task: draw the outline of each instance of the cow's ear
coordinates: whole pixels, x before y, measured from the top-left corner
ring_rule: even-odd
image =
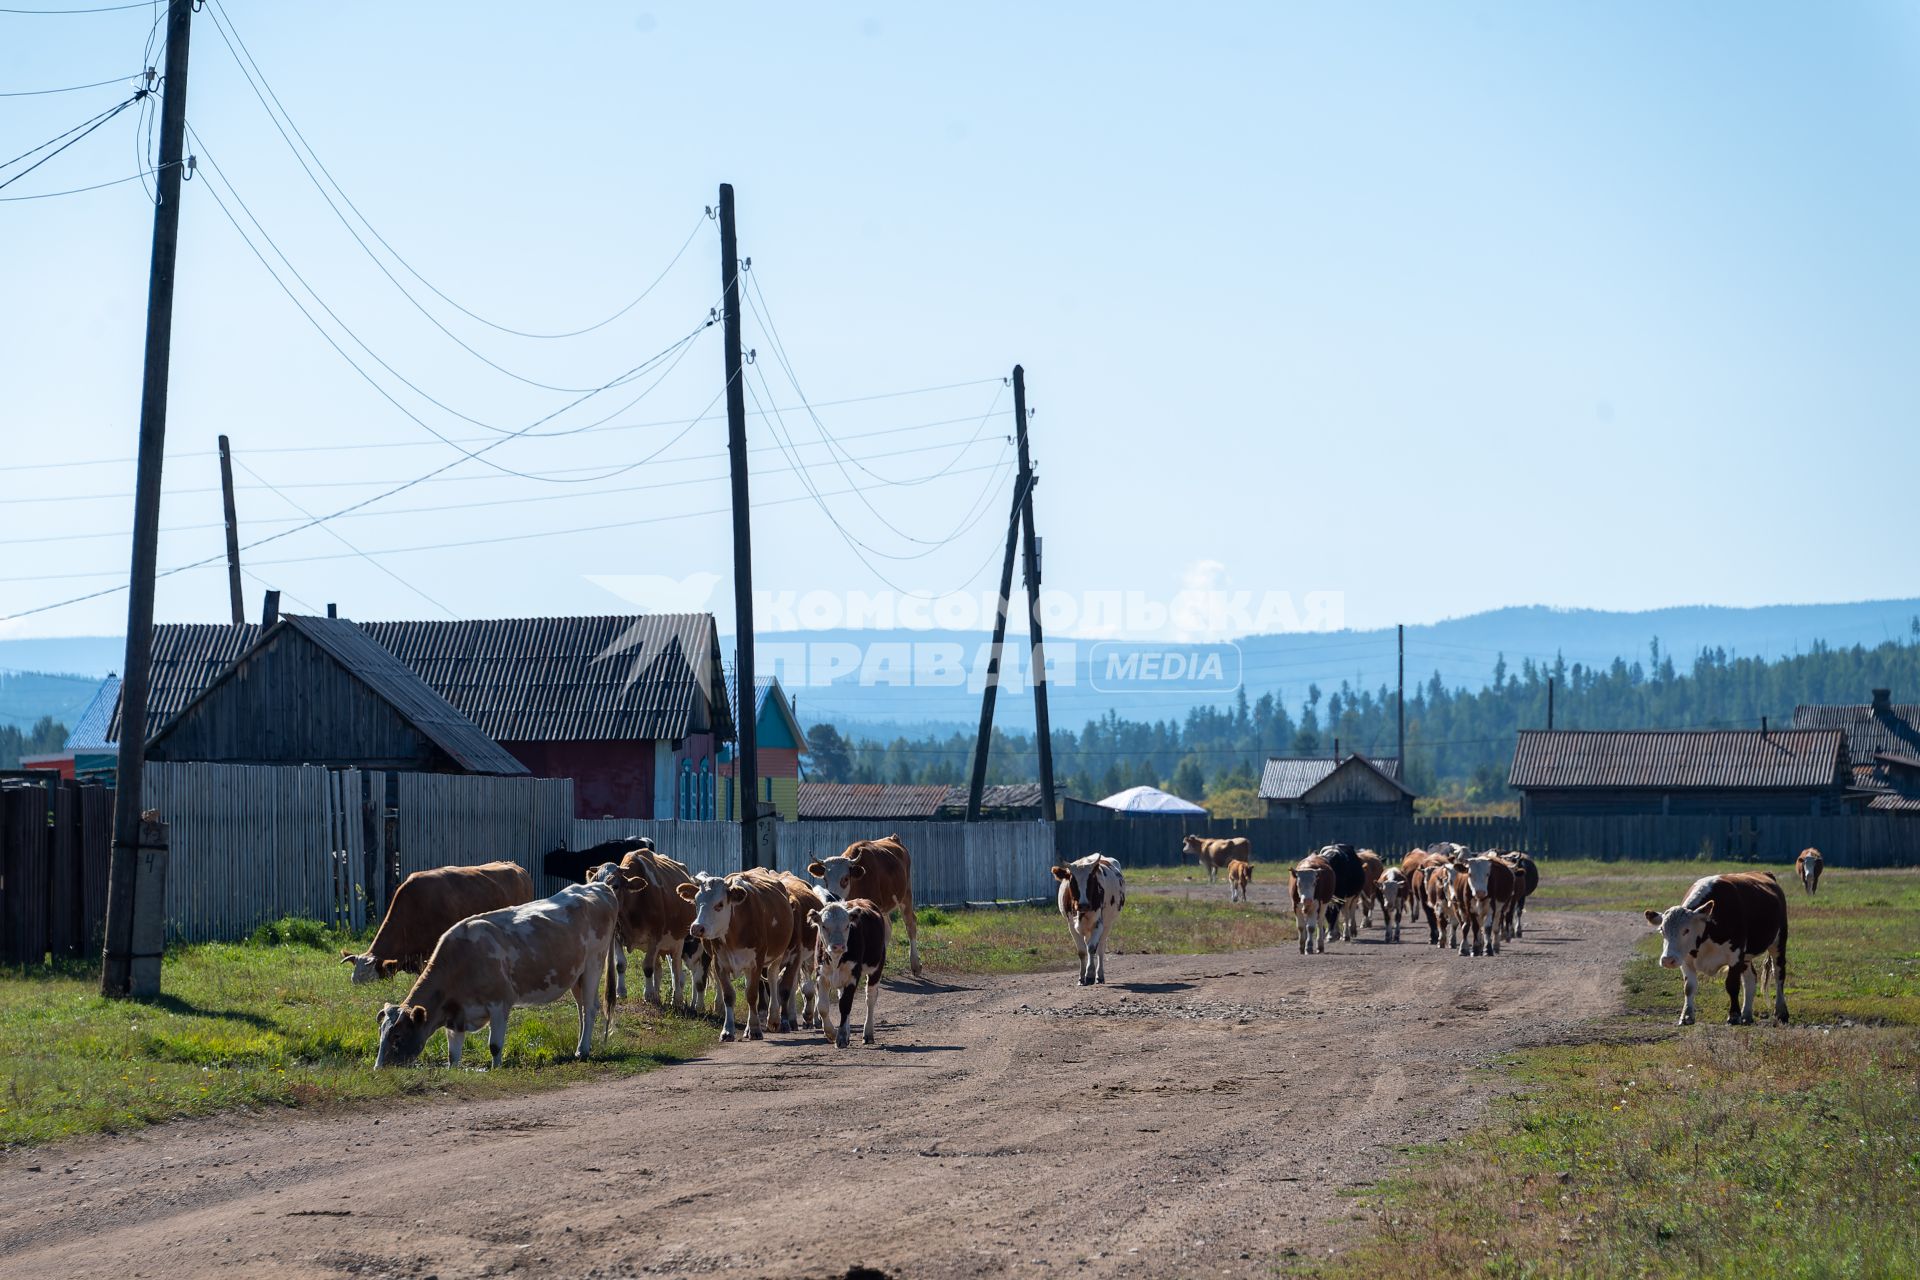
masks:
[[[816,860],[810,862],[807,867],[808,873],[816,878],[824,879],[827,874],[827,869],[823,862]]]
[[[744,902],[748,896],[748,891],[744,886],[736,884],[728,887],[727,897],[734,903]]]
[[[380,962],[379,971],[383,978],[390,978],[399,970],[400,962],[396,959],[388,959]]]
[[[1072,873],[1067,867],[1060,865],[1054,865],[1051,870],[1054,877],[1058,880],[1067,881],[1072,878]]]
[[[850,880],[860,878],[866,875],[868,870],[864,863],[858,862],[853,862],[848,869],[848,876]]]
[[[683,900],[690,903],[696,900],[698,893],[698,888],[690,882],[681,882],[676,888],[677,895]]]
[[[427,1019],[427,1011],[423,1005],[404,1006],[406,1017],[415,1024],[423,1024]]]
[[[1712,917],[1714,913],[1715,901],[1710,899],[1702,903],[1698,910],[1699,914],[1706,917]]]
[[[1658,927],[1662,922],[1663,918],[1661,913],[1650,909],[1644,912],[1645,918],[1649,924]]]
[[[822,922],[822,914],[820,910],[816,909],[808,912],[806,917],[809,924],[819,928]]]
[[[340,954],[342,963],[352,963],[356,957],[355,953],[347,949],[343,949]]]

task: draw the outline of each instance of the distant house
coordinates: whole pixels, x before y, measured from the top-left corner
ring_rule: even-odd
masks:
[[[1204,807],[1154,787],[1142,785],[1126,789],[1094,803],[1098,808],[1116,816],[1131,818],[1141,817],[1182,819],[1203,818],[1210,816]]]
[[[1890,689],[1872,689],[1869,704],[1803,705],[1796,707],[1793,719],[1794,729],[1837,729],[1845,734],[1851,768],[1852,804],[1873,812],[1920,813],[1920,705],[1892,703]]]
[[[117,744],[107,734],[118,701],[120,685],[119,676],[109,674],[101,684],[70,730],[60,751],[22,758],[21,766],[26,769],[57,771],[62,777],[111,782],[117,766]]]
[[[803,780],[797,787],[797,814],[802,821],[936,821],[951,789],[945,785],[850,784]]]
[[[982,820],[1005,821],[1039,821],[1045,816],[1043,791],[1039,783],[987,785],[983,788],[980,815]],[[936,815],[943,820],[965,820],[970,791],[969,785],[956,785],[948,789],[947,798]]]
[[[1273,757],[1266,760],[1258,791],[1269,817],[1303,818],[1310,815],[1348,818],[1412,816],[1415,795],[1401,780],[1401,761],[1394,756],[1374,760],[1355,752],[1344,756]]]
[[[808,747],[791,700],[775,677],[756,678],[755,716],[756,770],[762,803],[771,803],[776,814],[785,821],[798,820],[799,759]],[[726,744],[721,747],[717,762],[718,788],[715,806],[718,817],[732,822],[740,815],[735,781],[733,753],[738,744]],[[729,691],[738,720],[738,696],[730,680]]]
[[[414,622],[336,622],[357,629],[534,776],[573,778],[577,815],[669,818],[694,815],[683,810],[679,780],[684,774],[714,779],[718,745],[733,737],[733,719],[725,697],[717,635],[711,614],[684,614]],[[148,725],[151,738],[264,637],[260,625],[157,625],[154,630]],[[282,696],[298,700],[302,690],[290,687]],[[318,754],[338,754],[322,743]],[[187,750],[183,739],[170,750]]]
[[[1842,812],[1852,777],[1845,735],[1839,729],[1793,730],[1630,731],[1520,731],[1508,784],[1523,794],[1523,811],[1527,817],[1626,814],[1824,815]]]

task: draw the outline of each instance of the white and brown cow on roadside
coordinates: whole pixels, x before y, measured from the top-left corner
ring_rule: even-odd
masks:
[[[1824,868],[1824,860],[1818,849],[1809,847],[1801,852],[1796,861],[1795,872],[1802,885],[1805,892],[1810,897],[1816,894],[1819,881]]]
[[[722,1042],[738,1038],[733,977],[745,977],[748,1039],[763,1039],[780,978],[797,938],[792,896],[779,874],[756,868],[720,877],[701,872],[695,881],[678,887],[677,894],[696,908],[689,934],[708,949],[723,1007]]]
[[[416,1061],[432,1033],[446,1028],[450,1066],[459,1067],[465,1035],[488,1026],[492,1067],[501,1066],[510,1012],[515,1007],[550,1004],[570,994],[580,1008],[576,1058],[589,1056],[601,982],[617,926],[619,903],[615,889],[607,884],[571,885],[551,897],[469,917],[450,927],[437,943],[427,963],[402,1003],[384,1005],[378,1016],[379,1037],[375,1068],[404,1065]]]
[[[1187,835],[1182,842],[1181,859],[1193,858],[1205,868],[1209,883],[1215,882],[1219,870],[1227,868],[1232,861],[1239,860],[1252,864],[1253,858],[1250,841],[1246,837],[1207,838],[1196,835]]]
[[[1502,917],[1502,939],[1509,939],[1524,936],[1524,913],[1527,900],[1538,887],[1540,877],[1537,864],[1527,853],[1514,851],[1498,855],[1513,870],[1515,878],[1514,892]]]
[[[863,1027],[863,1044],[875,1043],[876,1005],[884,970],[890,931],[887,915],[866,899],[834,900],[810,912],[810,922],[817,932],[813,962],[825,997],[822,1002],[829,1022],[838,1017],[833,1037],[837,1048],[849,1047],[849,1021],[857,989],[864,978],[866,986],[866,1012]]]
[[[365,953],[342,950],[342,962],[353,965],[352,981],[358,984],[391,977],[397,971],[420,972],[446,929],[467,917],[534,900],[534,887],[527,871],[515,863],[498,861],[474,866],[448,866],[415,872],[407,876],[396,890],[374,938]]]
[[[1661,911],[1647,910],[1644,917],[1662,935],[1661,967],[1683,971],[1685,992],[1679,1026],[1694,1023],[1697,980],[1725,968],[1730,1024],[1752,1024],[1757,960],[1765,957],[1766,979],[1774,985],[1774,1018],[1780,1025],[1790,1021],[1784,993],[1788,925],[1786,897],[1771,873],[1733,873],[1699,878],[1679,905]]]
[[[1482,853],[1467,860],[1464,876],[1456,874],[1451,883],[1452,902],[1463,923],[1458,953],[1463,956],[1494,955],[1500,951],[1501,917],[1514,896],[1515,877],[1511,865],[1489,853]]]
[[[1230,889],[1229,902],[1247,902],[1253,871],[1253,864],[1247,861],[1236,859],[1229,863],[1228,868],[1229,883]]]
[[[1324,953],[1327,939],[1332,930],[1328,918],[1334,899],[1335,878],[1333,868],[1324,857],[1314,854],[1301,859],[1289,872],[1291,905],[1298,931],[1300,954]]]
[[[1094,853],[1068,863],[1055,865],[1051,872],[1060,883],[1057,895],[1057,907],[1069,925],[1080,962],[1079,985],[1105,983],[1104,956],[1106,941],[1126,901],[1123,874],[1118,860]]]
[[[656,1005],[662,1004],[662,969],[671,983],[671,1002],[694,1007],[694,991],[704,989],[706,980],[704,951],[686,946],[695,909],[678,895],[679,886],[693,881],[684,864],[649,849],[635,849],[625,854],[617,865],[605,864],[589,871],[589,877],[613,884],[621,899],[620,928],[609,957],[614,972],[612,994],[625,999],[627,954],[636,951],[642,959],[645,1000]]]
[[[814,886],[790,872],[776,872],[784,887],[794,914],[794,931],[774,996],[778,1029],[784,1033],[822,1025],[816,970],[816,927],[810,916],[829,900]]]
[[[1418,874],[1417,891],[1430,928],[1430,943],[1449,949],[1462,944],[1465,921],[1456,904],[1456,883],[1467,875],[1464,862],[1441,854],[1431,854],[1427,863]]]
[[[1403,919],[1412,907],[1408,897],[1408,884],[1399,866],[1388,867],[1383,873],[1378,885],[1379,902],[1383,917],[1383,932],[1385,941],[1400,942]]]
[[[1363,848],[1356,852],[1363,869],[1364,875],[1360,899],[1361,920],[1364,927],[1370,927],[1372,913],[1381,903],[1379,884],[1385,873],[1385,861],[1375,850]]]
[[[913,897],[911,855],[897,834],[879,840],[855,841],[840,855],[808,863],[807,869],[831,897],[843,899],[863,898],[885,913],[900,910],[908,938],[910,972],[917,977],[922,973],[917,946],[917,925]]]

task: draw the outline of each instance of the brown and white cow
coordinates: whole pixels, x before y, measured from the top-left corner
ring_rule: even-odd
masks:
[[[695,916],[688,933],[708,949],[723,1004],[722,1042],[737,1038],[733,976],[742,975],[746,979],[747,1039],[763,1039],[767,1017],[781,974],[795,943],[796,933],[792,896],[779,874],[755,868],[721,877],[701,872],[693,882],[678,887],[678,896],[695,906]]]
[[[1385,873],[1385,861],[1375,850],[1363,848],[1356,851],[1365,875],[1360,896],[1360,905],[1362,924],[1367,927],[1371,927],[1371,915],[1381,901],[1379,885]]]
[[[811,915],[828,901],[813,885],[790,872],[777,873],[787,893],[794,915],[794,932],[778,983],[775,1005],[778,1011],[778,1030],[785,1032],[822,1025],[815,963],[817,932]]]
[[[1645,919],[1662,934],[1661,967],[1682,969],[1686,991],[1679,1026],[1694,1022],[1697,979],[1725,968],[1730,1024],[1752,1024],[1756,980],[1755,961],[1765,956],[1767,980],[1773,984],[1775,1021],[1783,1025],[1790,1020],[1784,993],[1788,925],[1786,897],[1771,873],[1731,873],[1697,879],[1681,903],[1664,911],[1646,910]]]
[[[696,987],[705,988],[704,952],[686,947],[695,909],[678,895],[678,885],[693,882],[687,868],[677,861],[648,849],[636,849],[622,856],[617,868],[608,863],[589,872],[590,877],[613,883],[621,898],[620,928],[609,957],[614,969],[613,994],[625,999],[628,951],[638,952],[642,960],[645,1000],[656,1005],[662,1004],[662,968],[671,983],[673,1004],[692,1003]]]
[[[1454,864],[1462,859],[1465,852],[1462,846],[1445,841],[1412,850],[1400,865],[1407,880],[1412,909],[1425,917],[1429,927],[1430,945],[1453,945],[1451,938],[1450,875],[1436,883],[1431,874],[1433,868]]]
[[[1079,985],[1104,984],[1104,947],[1126,899],[1123,874],[1119,862],[1096,852],[1066,864],[1055,865],[1051,871],[1060,884],[1057,895],[1057,907],[1069,925],[1080,961]]]
[[[1378,886],[1378,892],[1383,918],[1384,941],[1400,942],[1403,918],[1413,908],[1408,898],[1408,885],[1400,867],[1388,867],[1383,873]]]
[[[1824,868],[1824,860],[1817,848],[1807,848],[1797,857],[1795,871],[1808,897],[1816,894],[1818,883]]]
[[[890,931],[887,915],[866,899],[835,900],[810,912],[810,922],[816,930],[815,963],[829,1019],[837,1015],[834,1043],[840,1048],[848,1048],[850,1016],[857,989],[863,977],[866,984],[866,1013],[863,1028],[863,1044],[875,1043],[876,1005],[885,963]]]
[[[917,977],[922,972],[917,947],[917,922],[914,908],[910,854],[896,834],[883,839],[853,842],[841,855],[808,863],[808,873],[820,882],[830,896],[843,899],[858,897],[874,903],[882,912],[901,911],[908,938],[910,972]]]
[[[1526,902],[1539,885],[1539,873],[1537,865],[1527,853],[1514,851],[1499,855],[1514,872],[1515,880],[1514,893],[1502,917],[1502,939],[1524,936],[1524,913]]]
[[[1328,916],[1334,901],[1334,872],[1327,860],[1316,853],[1301,859],[1290,871],[1290,900],[1299,935],[1299,950],[1301,954],[1324,953],[1327,936],[1332,931]]]
[[[1229,902],[1247,902],[1253,870],[1252,862],[1236,859],[1229,863],[1228,870],[1230,890]]]
[[[533,901],[535,891],[529,874],[512,862],[499,861],[473,866],[449,866],[414,872],[402,880],[366,953],[342,950],[342,962],[353,965],[352,981],[358,984],[391,977],[395,971],[420,972],[443,934],[455,923],[470,916]]]
[[[1246,837],[1208,838],[1188,834],[1183,841],[1181,852],[1182,860],[1192,857],[1205,868],[1209,883],[1215,882],[1219,869],[1228,868],[1231,861],[1238,860],[1251,864],[1253,860],[1250,841]]]
[[[434,1030],[446,1028],[450,1067],[460,1065],[465,1035],[488,1025],[492,1067],[500,1067],[512,1008],[548,1004],[570,994],[580,1008],[576,1058],[588,1057],[598,1005],[598,988],[617,927],[619,903],[615,888],[606,884],[571,885],[551,897],[468,917],[453,925],[443,934],[403,1002],[380,1009],[376,1069],[415,1062]]]
[[[1430,928],[1430,943],[1449,949],[1460,945],[1464,932],[1464,918],[1456,906],[1455,883],[1467,875],[1464,863],[1444,855],[1434,854],[1418,874],[1417,891]]]
[[[1484,853],[1468,859],[1464,875],[1455,874],[1451,884],[1451,895],[1463,925],[1458,952],[1463,956],[1496,955],[1500,949],[1501,918],[1514,896],[1515,876],[1511,865],[1490,853]]]

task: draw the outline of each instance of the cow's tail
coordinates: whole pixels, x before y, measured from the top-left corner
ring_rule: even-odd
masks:
[[[610,1036],[617,999],[617,969],[615,957],[615,948],[618,944],[617,939],[610,939],[607,948],[604,967],[605,995],[603,1014],[603,1042]]]

